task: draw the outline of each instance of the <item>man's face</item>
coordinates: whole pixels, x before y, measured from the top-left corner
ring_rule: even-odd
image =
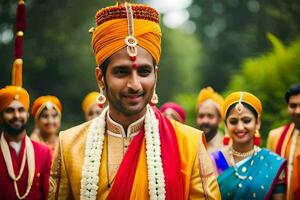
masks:
[[[123,115],[130,116],[140,114],[146,110],[146,106],[149,102],[152,96],[154,88],[156,82],[157,72],[157,68],[153,64],[153,59],[150,53],[149,53],[144,49],[138,46],[138,54],[136,58],[136,61],[131,61],[126,49],[125,47],[114,54],[109,58],[110,61],[108,65],[104,80],[106,94],[108,98],[110,109],[110,113],[118,113]],[[102,81],[98,70],[97,74],[97,78],[100,85]],[[135,66],[132,65],[135,62]]]
[[[198,128],[204,132],[207,142],[209,142],[216,134],[218,130],[219,124],[221,121],[221,119],[215,104],[213,101],[209,100],[208,100],[204,102],[199,106],[196,120],[197,126]]]
[[[289,100],[288,107],[288,111],[291,117],[293,122],[296,124],[300,124],[300,94],[292,96],[291,96]]]
[[[2,117],[3,128],[5,132],[13,136],[17,136],[18,135],[23,131],[25,130],[29,115],[25,108],[23,104],[18,101],[14,100],[15,101],[12,101],[2,113],[1,119]]]

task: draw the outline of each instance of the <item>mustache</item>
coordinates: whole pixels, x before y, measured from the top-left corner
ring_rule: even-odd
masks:
[[[140,90],[138,91],[129,91],[122,93],[123,96],[131,98],[129,97],[135,97],[144,95],[144,91]]]
[[[202,124],[198,126],[201,128],[211,128],[212,126],[208,124]]]
[[[15,117],[10,120],[8,121],[11,123],[18,121],[23,122],[24,124],[24,119],[23,118],[19,118]]]

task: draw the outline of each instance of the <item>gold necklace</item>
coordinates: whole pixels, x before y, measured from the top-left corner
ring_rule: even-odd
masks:
[[[10,178],[14,181],[14,188],[18,199],[25,199],[28,195],[30,191],[33,182],[35,170],[35,164],[34,151],[33,146],[28,136],[25,136],[25,148],[22,161],[21,168],[17,177],[16,176],[13,169],[12,160],[7,142],[4,138],[4,133],[2,133],[1,136],[1,148],[5,162]],[[24,195],[20,197],[19,191],[17,186],[17,182],[22,176],[24,170],[25,164],[25,160],[27,160],[28,166],[28,179],[26,191]]]
[[[233,155],[235,154],[233,154],[233,150],[232,146],[229,150],[229,152],[231,164],[233,167],[235,172],[235,176],[240,179],[243,180],[247,179],[249,177],[246,175],[241,175],[238,173],[238,169],[237,169]],[[253,156],[256,155],[260,148],[256,146],[254,146],[254,148],[250,151],[252,151],[252,155],[250,154],[252,157],[253,160]],[[252,159],[251,163],[253,161]],[[240,188],[240,185],[239,186]]]
[[[249,151],[245,152],[241,152],[234,150],[233,146],[231,149],[233,155],[237,157],[240,157],[245,158],[250,156],[253,155],[253,154],[255,150],[254,148]]]

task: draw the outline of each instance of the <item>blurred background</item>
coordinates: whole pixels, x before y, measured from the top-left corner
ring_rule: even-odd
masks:
[[[159,65],[159,79],[157,90],[160,102],[158,106],[167,101],[174,101],[182,105],[188,112],[188,125],[195,126],[195,101],[200,89],[207,86],[211,86],[217,91],[224,95],[236,90],[244,90],[254,93],[262,100],[264,108],[262,134],[266,136],[267,131],[276,126],[283,124],[288,120],[284,98],[285,91],[290,84],[300,82],[300,0],[212,0],[208,1],[184,0],[143,0],[134,2],[150,4],[161,12],[161,24],[163,33],[162,46],[162,56]],[[91,36],[88,31],[91,27],[95,25],[94,16],[98,9],[116,3],[112,0],[91,0],[87,1],[77,0],[25,0],[27,12],[23,52],[23,87],[27,89],[31,96],[31,101],[41,95],[51,94],[59,97],[63,105],[62,129],[68,128],[84,121],[81,105],[83,98],[89,91],[98,90],[94,74],[95,62],[91,46]],[[13,61],[13,51],[17,0],[0,0],[0,88],[11,83],[11,68]]]

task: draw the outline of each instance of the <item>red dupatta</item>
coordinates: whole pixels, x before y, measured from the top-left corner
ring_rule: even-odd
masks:
[[[285,140],[286,140],[287,135],[289,132],[289,131],[291,124],[289,124],[285,126],[283,130],[282,134],[281,134],[276,146],[275,152],[279,155],[281,155],[282,157],[286,156],[284,155],[285,151],[282,152],[282,148]]]
[[[175,131],[170,121],[158,111],[158,109],[152,107],[154,110],[156,118],[159,120],[159,131],[161,146],[161,155],[163,168],[164,172],[165,180],[166,199],[179,200],[184,199],[184,187],[185,189],[183,178],[181,172],[181,160]],[[107,198],[111,200],[118,199],[129,199],[133,184],[137,165],[140,153],[141,146],[143,142],[144,136],[144,130],[142,130],[132,141],[116,175],[115,181],[109,194]]]

